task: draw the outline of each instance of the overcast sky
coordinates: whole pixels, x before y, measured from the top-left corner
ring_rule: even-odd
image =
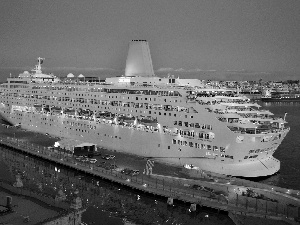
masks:
[[[44,66],[48,68],[65,68],[74,67],[84,69],[107,68],[119,71],[124,70],[129,41],[133,39],[144,39],[149,41],[154,69],[160,71],[180,70],[185,71],[215,70],[220,71],[251,71],[266,72],[281,71],[289,73],[295,73],[300,72],[300,0],[294,0],[126,0],[0,0],[0,68],[33,66],[37,57],[46,57]]]

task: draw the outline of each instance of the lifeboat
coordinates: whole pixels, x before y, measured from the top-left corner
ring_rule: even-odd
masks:
[[[75,109],[71,108],[67,108],[63,110],[63,112],[64,114],[75,115]]]
[[[43,105],[42,110],[45,112],[50,112],[50,110],[49,105]]]
[[[60,107],[54,106],[52,107],[51,108],[51,112],[61,112],[62,110],[62,108]]]
[[[131,123],[135,123],[133,122],[137,119],[135,117],[130,114],[128,115],[119,115],[118,118],[119,121],[122,122]]]
[[[36,111],[42,111],[43,107],[41,104],[34,104],[34,107]]]
[[[138,119],[138,123],[139,123],[146,126],[151,126],[156,127],[158,123],[157,120],[157,118],[149,117],[149,116],[147,117],[140,117],[142,118]]]

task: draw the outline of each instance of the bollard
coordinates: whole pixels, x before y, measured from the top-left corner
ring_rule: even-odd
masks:
[[[6,206],[10,211],[12,208],[12,197],[10,196],[5,197],[7,198],[7,202]]]
[[[169,205],[173,205],[173,198],[169,197],[167,201],[168,206]]]
[[[196,204],[194,203],[192,203],[190,207],[190,211],[194,212],[195,210],[196,212]]]

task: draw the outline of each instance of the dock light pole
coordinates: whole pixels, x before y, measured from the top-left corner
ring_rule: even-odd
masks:
[[[284,119],[285,121],[287,113],[285,112],[283,120]]]

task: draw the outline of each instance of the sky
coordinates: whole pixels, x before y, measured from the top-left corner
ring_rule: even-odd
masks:
[[[124,72],[129,42],[134,39],[148,40],[154,68],[156,74],[175,74],[183,78],[192,78],[205,79],[209,78],[230,79],[300,79],[300,0],[153,0],[0,0],[0,82],[11,74],[15,75],[34,66],[37,57],[45,57],[44,69],[57,75],[72,72],[76,75],[80,73],[85,74],[110,74],[122,75]]]

